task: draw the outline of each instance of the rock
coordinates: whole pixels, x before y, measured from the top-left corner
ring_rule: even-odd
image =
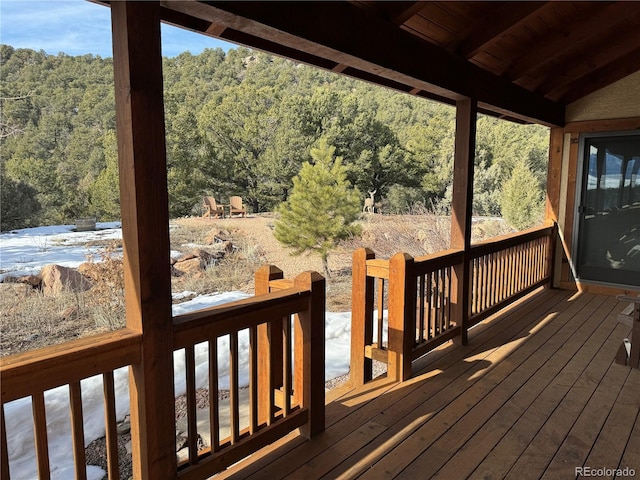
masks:
[[[42,289],[45,295],[49,296],[58,294],[66,288],[76,292],[89,290],[92,286],[89,280],[76,270],[58,265],[53,264],[44,266],[40,273],[42,281]]]
[[[231,240],[231,234],[228,230],[220,229],[214,229],[209,232],[205,238],[205,244],[210,245],[221,243]]]
[[[185,254],[177,260],[173,267],[183,273],[191,273],[204,270],[212,261],[216,256],[204,250],[199,249]]]
[[[78,316],[78,309],[79,308],[71,306],[73,307],[68,307],[60,316],[61,320],[69,320],[73,318]]]
[[[117,425],[116,430],[118,434],[118,435],[122,435],[126,434],[130,432],[131,426],[129,421],[123,421]]]
[[[204,264],[200,258],[192,258],[185,260],[176,262],[174,268],[184,273],[189,273],[198,272],[204,268]]]
[[[40,276],[34,275],[29,275],[27,276],[21,277],[18,279],[18,283],[25,283],[35,288],[39,287],[41,285],[42,279]]]

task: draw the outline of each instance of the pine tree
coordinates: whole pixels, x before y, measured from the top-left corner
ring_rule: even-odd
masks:
[[[531,226],[541,221],[543,200],[544,195],[535,176],[524,161],[519,161],[513,169],[511,177],[504,185],[502,192],[501,203],[502,215],[507,222],[514,227],[520,230]]]
[[[354,223],[360,211],[359,191],[353,188],[347,178],[347,172],[342,163],[342,157],[334,158],[335,147],[328,145],[326,139],[321,139],[318,148],[311,148],[311,156],[314,163],[305,162],[299,173],[293,180],[293,186],[289,198],[279,208],[280,217],[275,226],[275,237],[281,242],[294,248],[297,255],[307,251],[317,252],[321,257],[325,276],[330,277],[328,265],[328,256],[339,240],[358,233],[360,227]]]

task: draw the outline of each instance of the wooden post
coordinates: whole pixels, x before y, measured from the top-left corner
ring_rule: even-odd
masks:
[[[353,253],[352,270],[352,306],[351,339],[350,380],[353,386],[360,386],[372,379],[372,359],[365,357],[365,345],[372,345],[373,334],[374,286],[375,279],[367,276],[366,260],[376,258],[374,253],[371,249],[360,248]]]
[[[112,18],[116,113],[124,258],[125,296],[127,327],[143,333],[141,362],[131,366],[130,385],[131,421],[134,479],[149,479],[173,477],[176,471],[173,366],[173,336],[169,255],[170,251],[161,47],[160,40],[160,3],[154,2],[111,2]]]
[[[553,222],[556,226],[551,240],[552,254],[548,260],[550,264],[551,279],[549,284],[552,288],[558,286],[559,280],[556,276],[555,272],[560,270],[562,259],[562,251],[557,247],[558,227],[557,225],[559,218],[562,169],[563,147],[564,141],[564,128],[552,128],[550,132],[549,162],[548,167],[545,216],[545,221],[549,223]]]
[[[456,128],[453,187],[452,196],[451,233],[451,248],[464,249],[464,263],[453,266],[452,299],[454,316],[461,328],[460,338],[455,339],[462,345],[467,344],[467,325],[470,312],[470,285],[471,281],[470,268],[471,226],[473,198],[474,165],[475,151],[477,111],[477,101],[472,99],[456,101]]]
[[[274,320],[269,323],[262,324],[257,327],[258,361],[258,423],[272,423],[268,413],[272,410],[274,401],[274,390],[283,385],[283,370],[282,355],[283,349],[282,328],[283,320]],[[284,278],[283,271],[274,265],[263,265],[256,272],[254,277],[255,283],[254,291],[256,295],[266,294],[270,292],[269,281]]]
[[[294,391],[302,392],[302,406],[309,409],[309,422],[301,428],[301,433],[308,438],[314,437],[325,429],[325,310],[326,306],[325,291],[325,279],[319,273],[307,271],[295,277],[294,285],[311,291],[306,311],[298,313],[294,323],[295,360]]]
[[[414,258],[405,253],[397,253],[389,259],[389,308],[388,331],[388,367],[387,378],[399,381],[404,381],[410,378],[412,373],[411,366],[412,358],[411,354],[415,339],[416,294],[417,294],[416,283],[413,273]]]

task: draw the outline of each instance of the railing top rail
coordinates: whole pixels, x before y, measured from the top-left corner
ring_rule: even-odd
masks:
[[[492,253],[509,248],[543,237],[551,236],[554,228],[552,225],[545,225],[541,226],[535,227],[526,230],[489,239],[472,245],[470,249],[471,258],[477,258]]]
[[[450,249],[423,256],[417,257],[414,260],[414,268],[416,274],[421,274],[431,272],[446,267],[452,266],[462,262],[464,258],[464,251],[460,249]]]
[[[367,276],[386,279],[390,278],[389,277],[389,259],[371,259],[366,260]]]
[[[269,282],[269,286],[272,291],[289,289],[294,287],[294,279],[284,278],[282,279],[270,280]]]
[[[121,329],[115,331],[86,337],[56,345],[14,355],[0,359],[0,372],[2,396],[2,404],[7,402],[30,395],[36,390],[43,391],[139,362],[141,358],[142,334],[129,329]]]
[[[179,348],[201,342],[214,337],[224,335],[257,325],[269,320],[279,318],[306,310],[308,306],[308,300],[311,294],[309,290],[298,288],[290,288],[248,298],[184,314],[174,317],[174,348]]]

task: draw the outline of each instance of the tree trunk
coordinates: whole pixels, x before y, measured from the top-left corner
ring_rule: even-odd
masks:
[[[323,270],[326,279],[330,279],[331,277],[329,268],[328,263],[328,253],[323,252],[321,254]]]

